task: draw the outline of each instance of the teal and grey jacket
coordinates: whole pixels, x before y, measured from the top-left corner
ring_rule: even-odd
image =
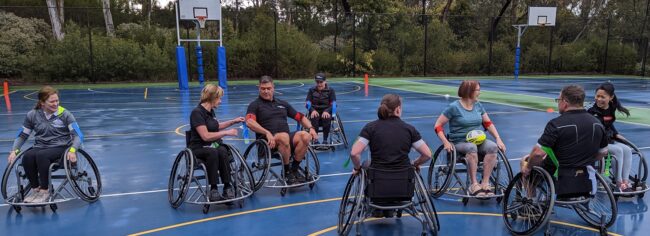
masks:
[[[78,150],[83,142],[83,135],[73,115],[63,107],[59,106],[58,111],[48,119],[45,113],[42,109],[34,109],[28,112],[22,127],[14,141],[12,151],[19,150],[29,137],[33,133],[35,140],[34,148],[45,148],[65,146],[71,146]]]

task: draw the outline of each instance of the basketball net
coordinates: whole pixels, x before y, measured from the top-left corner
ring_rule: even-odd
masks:
[[[205,28],[205,25],[207,18],[206,16],[197,16],[196,18],[199,24],[200,28]]]

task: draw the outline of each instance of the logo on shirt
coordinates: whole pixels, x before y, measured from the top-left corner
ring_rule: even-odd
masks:
[[[604,116],[603,119],[605,121],[610,121],[614,118],[611,116]]]
[[[52,126],[56,128],[61,128],[65,127],[65,125],[62,120],[61,120],[57,118],[58,119],[53,120],[52,122]]]
[[[285,107],[281,105],[279,105],[276,107],[283,109],[285,109]]]

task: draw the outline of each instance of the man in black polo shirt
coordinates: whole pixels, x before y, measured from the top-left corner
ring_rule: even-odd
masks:
[[[262,138],[268,141],[270,148],[278,150],[282,155],[285,173],[288,184],[295,183],[297,176],[300,162],[304,159],[310,140],[315,139],[318,137],[308,118],[301,113],[297,111],[287,102],[274,97],[274,85],[271,76],[262,76],[259,82],[259,97],[248,105],[246,119],[246,123],[249,128],[256,133],[257,138]],[[300,122],[309,132],[302,131],[290,132],[287,120],[288,117]],[[294,154],[294,160],[289,167],[292,150]]]
[[[528,175],[533,166],[544,166],[546,170],[551,170],[551,175],[557,176],[558,167],[567,168],[577,168],[589,166],[603,158],[607,153],[607,137],[603,126],[597,119],[589,114],[583,107],[585,95],[583,88],[577,85],[570,85],[563,88],[557,101],[558,105],[558,109],[561,115],[548,122],[542,135],[539,139],[538,143],[527,157],[524,157],[521,163],[521,171],[524,175]]]
[[[322,126],[323,134],[323,142],[325,145],[328,139],[331,126],[332,114],[333,106],[336,101],[335,91],[327,85],[325,73],[318,73],[315,77],[316,86],[309,89],[306,100],[312,106],[309,106],[309,118],[313,127],[317,130],[319,126]]]

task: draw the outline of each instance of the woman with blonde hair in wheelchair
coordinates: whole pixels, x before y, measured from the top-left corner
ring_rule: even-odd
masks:
[[[365,125],[361,131],[357,140],[353,145],[350,156],[354,166],[353,174],[357,174],[361,167],[361,154],[366,147],[370,145],[370,151],[371,161],[368,166],[385,169],[401,169],[413,165],[416,169],[431,158],[431,152],[428,146],[423,140],[419,132],[411,125],[401,120],[402,110],[402,101],[400,96],[395,94],[388,94],[383,96],[378,112],[378,119]],[[408,155],[412,147],[418,151],[420,155],[415,161],[411,162]],[[369,164],[365,161],[364,166]]]
[[[208,84],[202,89],[200,103],[192,111],[190,117],[190,124],[191,128],[190,132],[189,147],[196,158],[204,161],[207,169],[208,182],[210,186],[209,201],[218,201],[224,198],[229,199],[235,197],[230,178],[230,157],[228,151],[222,144],[222,138],[226,136],[238,136],[237,129],[222,130],[233,125],[244,121],[244,117],[238,117],[234,119],[223,122],[219,122],[216,117],[215,112],[216,108],[220,105],[222,97],[224,93],[223,89],[213,84]],[[219,175],[224,186],[223,189],[223,197],[218,193],[218,179]]]
[[[28,179],[31,189],[25,197],[23,202],[28,203],[40,203],[48,201],[50,194],[48,189],[50,184],[49,175],[50,164],[59,161],[64,153],[69,161],[76,162],[76,150],[80,148],[82,141],[80,137],[82,134],[73,115],[63,107],[59,106],[59,101],[58,90],[49,86],[44,86],[38,92],[38,100],[34,108],[28,112],[21,129],[18,135],[14,141],[12,149],[8,157],[8,163],[13,163],[17,156],[21,151],[21,147],[27,140],[31,134],[34,134],[35,143],[33,147],[25,152],[22,159],[22,164]],[[68,150],[67,154],[63,152]]]
[[[453,102],[444,110],[435,123],[435,131],[437,135],[442,142],[446,151],[451,152],[453,146],[459,154],[465,155],[465,159],[468,166],[468,173],[471,184],[469,190],[470,195],[481,197],[489,197],[495,195],[491,190],[490,181],[490,177],[493,170],[497,163],[497,155],[499,149],[505,151],[506,148],[483,106],[479,101],[480,89],[480,83],[475,80],[465,80],[460,85],[458,91],[459,100]],[[492,136],[496,139],[496,143],[486,139],[482,144],[478,145],[466,141],[466,136],[468,132],[475,130],[479,130],[482,128],[487,129]],[[479,159],[479,155],[484,156],[483,161],[483,172],[481,184],[477,180],[477,174]],[[443,126],[449,122],[449,139],[447,139]]]

